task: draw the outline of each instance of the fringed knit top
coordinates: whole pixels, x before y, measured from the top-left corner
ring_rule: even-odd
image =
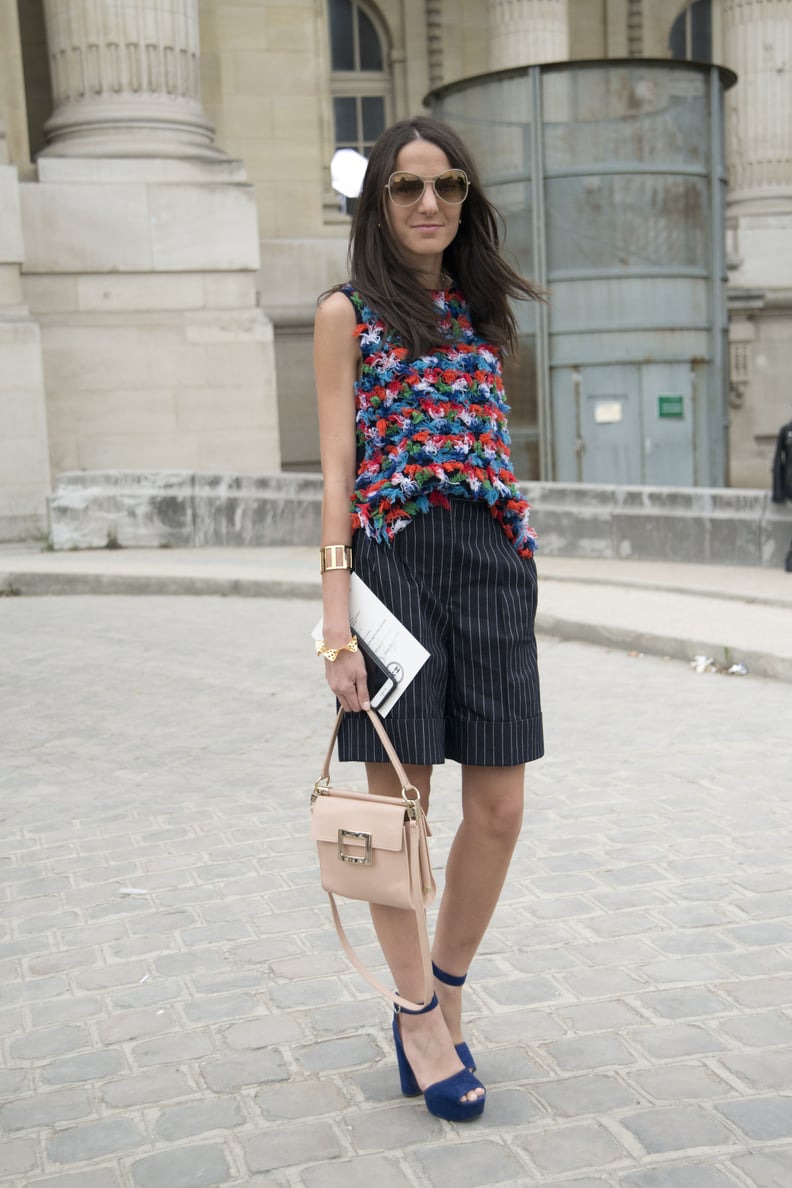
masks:
[[[446,344],[419,358],[409,359],[407,350],[351,285],[342,289],[355,307],[362,362],[355,388],[358,468],[352,503],[352,526],[378,542],[389,542],[410,523],[413,516],[457,497],[484,501],[520,556],[532,557],[536,536],[529,524],[529,505],[519,492],[511,467],[500,350],[476,334],[465,299],[456,288],[432,292],[440,329]]]

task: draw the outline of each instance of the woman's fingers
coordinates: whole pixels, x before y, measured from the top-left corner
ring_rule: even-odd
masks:
[[[326,661],[326,674],[329,686],[343,709],[347,712],[357,713],[368,707],[369,703],[365,665],[360,654],[341,653],[334,662]]]

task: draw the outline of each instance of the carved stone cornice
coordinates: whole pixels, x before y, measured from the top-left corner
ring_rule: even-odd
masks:
[[[643,53],[643,0],[628,0],[626,17],[627,23],[627,52],[629,57],[641,57]]]
[[[442,5],[441,0],[425,0],[427,43],[428,75],[430,88],[439,87],[443,82],[443,41],[442,18]]]
[[[201,105],[199,64],[200,56],[197,0],[44,0],[44,6],[55,111],[44,127],[48,143],[43,155],[93,157],[189,157],[215,161],[226,156],[213,145],[214,130]]]

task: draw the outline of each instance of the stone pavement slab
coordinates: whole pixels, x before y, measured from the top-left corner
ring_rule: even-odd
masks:
[[[466,1127],[443,1123],[400,1095],[386,1007],[347,964],[335,936],[308,835],[308,802],[334,714],[307,637],[320,609],[310,598],[73,597],[0,599],[0,1183],[5,1188],[151,1188],[316,1185],[540,1185],[546,1188],[788,1188],[792,1171],[792,813],[789,727],[792,691],[786,682],[695,673],[688,664],[540,637],[548,755],[527,769],[525,825],[504,894],[466,991],[466,1033],[491,1096],[483,1119]],[[438,881],[459,810],[457,766],[437,768],[431,815]],[[344,905],[354,943],[381,969],[371,928],[361,905]],[[352,764],[344,776],[362,785],[362,770]]]

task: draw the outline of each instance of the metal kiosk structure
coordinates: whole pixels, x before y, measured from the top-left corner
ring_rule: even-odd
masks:
[[[490,73],[438,88],[426,99],[433,114],[456,128],[476,155],[488,192],[506,220],[506,250],[520,269],[549,291],[549,304],[520,303],[521,357],[508,377],[515,470],[519,479],[636,485],[716,487],[726,484],[728,367],[725,243],[724,91],[737,80],[733,72],[706,63],[629,59],[554,63]]]

